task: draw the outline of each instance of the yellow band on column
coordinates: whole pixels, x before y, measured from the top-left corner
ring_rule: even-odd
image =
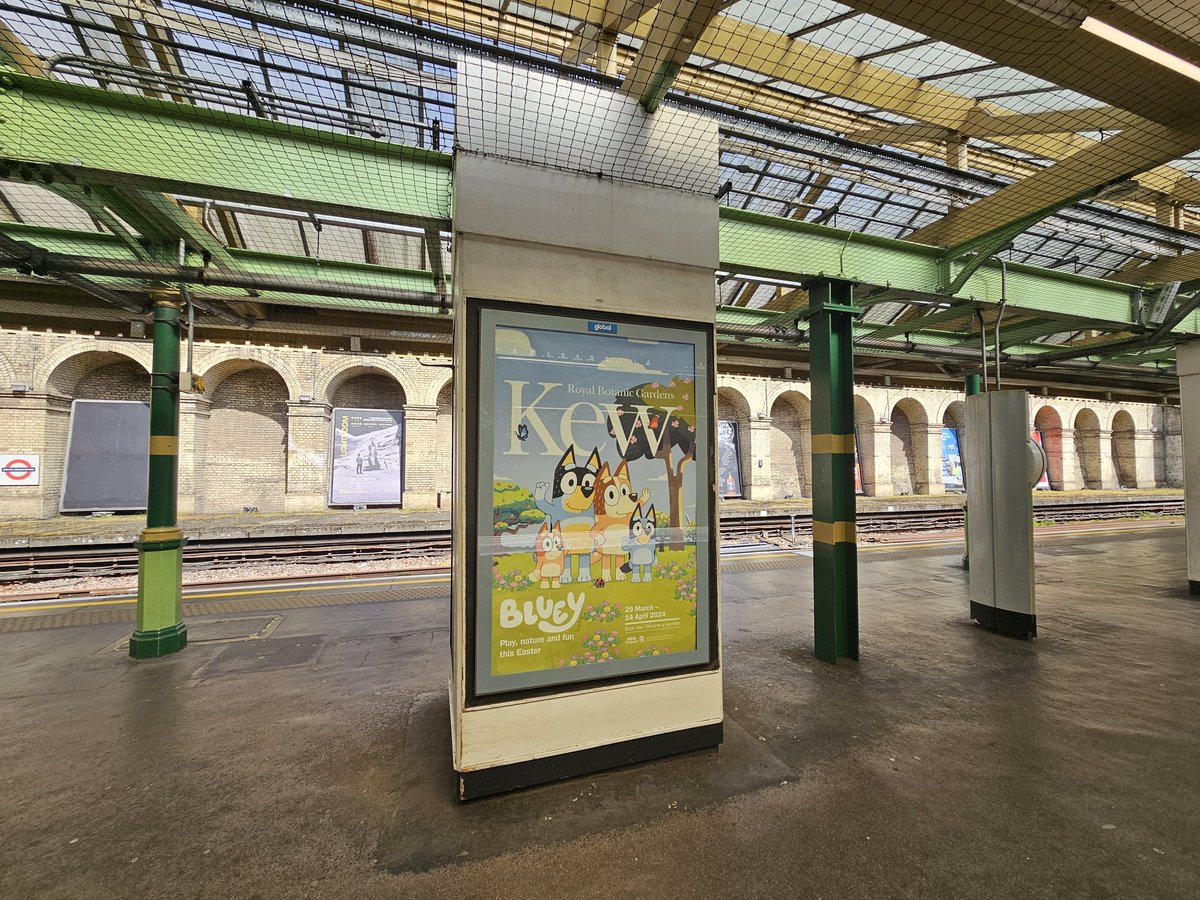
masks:
[[[812,525],[813,541],[825,544],[846,543],[856,543],[856,527],[854,522],[846,521],[831,523],[823,522],[814,520]]]
[[[150,455],[178,455],[178,440],[177,436],[150,436],[149,451]]]
[[[814,454],[828,454],[832,453],[851,454],[855,452],[855,436],[851,434],[813,434],[811,441],[811,449]]]

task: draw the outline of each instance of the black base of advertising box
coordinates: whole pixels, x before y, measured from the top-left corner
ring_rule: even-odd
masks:
[[[985,605],[970,601],[970,616],[982,626],[1003,634],[1023,638],[1032,638],[1037,636],[1036,615],[1018,612]]]

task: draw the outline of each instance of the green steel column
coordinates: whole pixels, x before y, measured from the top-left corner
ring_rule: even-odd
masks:
[[[179,405],[179,333],[180,307],[177,297],[163,294],[155,297],[153,333],[153,368],[151,386],[147,526],[137,543],[139,560],[137,627],[130,640],[130,655],[135,658],[159,657],[182,649],[187,644],[187,630],[182,621],[182,533],[177,524],[177,472]]]
[[[970,567],[969,548],[969,539],[968,503],[964,500],[964,550],[961,562],[962,568],[969,571]],[[969,397],[982,393],[982,376],[978,374],[969,374],[965,376],[964,389],[965,396]]]
[[[812,405],[811,410],[812,441],[815,656],[833,663],[840,657],[859,659],[858,590],[856,542],[854,468],[855,461],[853,321],[862,311],[853,306],[851,282],[821,278],[805,284],[809,294]]]

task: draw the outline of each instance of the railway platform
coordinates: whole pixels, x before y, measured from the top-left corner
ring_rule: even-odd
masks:
[[[326,509],[307,512],[253,513],[179,516],[180,527],[191,538],[205,540],[272,538],[292,536],[382,534],[436,530],[449,528],[449,510],[407,510],[395,508],[371,508],[359,510]],[[0,517],[0,549],[83,544],[133,542],[144,526],[144,513],[97,516],[81,515],[34,518]],[[1167,488],[1150,490],[1036,492],[1035,505],[1107,503],[1128,503],[1143,499],[1183,498],[1183,490]],[[858,497],[858,510],[865,513],[894,510],[942,510],[962,507],[966,494]],[[803,498],[777,501],[726,500],[721,502],[720,513],[723,519],[810,513],[811,500]]]
[[[130,602],[93,600],[0,611],[0,707],[6,711],[0,815],[9,838],[0,844],[0,896],[81,897],[133,896],[438,898],[665,897],[1195,897],[1200,891],[1197,827],[1200,673],[1194,664],[1200,607],[1187,593],[1183,529],[1142,525],[1137,531],[1037,536],[1039,638],[1025,643],[988,632],[967,621],[967,580],[957,563],[962,544],[864,548],[860,554],[862,661],[831,666],[812,657],[811,559],[795,552],[739,557],[723,562],[726,739],[721,748],[460,805],[454,799],[448,734],[448,588],[443,576],[189,593],[184,606],[192,641],[184,653],[136,662],[120,650],[134,616]]]

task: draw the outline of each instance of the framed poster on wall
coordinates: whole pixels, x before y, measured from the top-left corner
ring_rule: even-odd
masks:
[[[150,420],[149,403],[138,401],[73,400],[71,409],[63,484],[59,505],[59,512],[138,511],[147,508]]]
[[[403,488],[403,412],[399,410],[336,408],[332,411],[332,439],[329,506],[367,505],[372,506],[399,506],[402,500]]]
[[[590,683],[714,665],[716,657],[712,347],[712,327],[686,327],[626,316],[601,319],[549,307],[544,310],[473,300],[468,311],[468,352],[480,363],[467,397],[468,483],[477,485],[476,501],[468,506],[467,601],[468,693],[473,702],[504,699],[519,691],[585,687]]]
[[[717,462],[718,494],[722,499],[735,499],[743,496],[740,478],[740,463],[738,422],[730,420],[718,420],[717,425]]]

